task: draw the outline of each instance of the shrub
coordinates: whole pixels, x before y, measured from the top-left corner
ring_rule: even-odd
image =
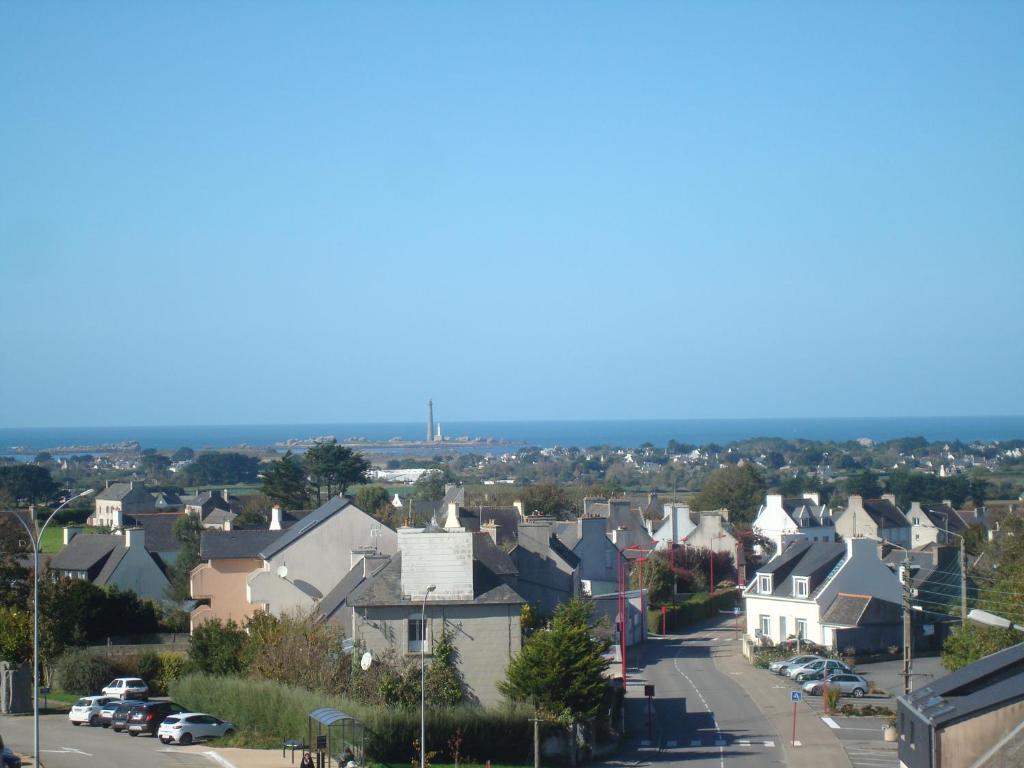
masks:
[[[838,705],[841,695],[841,691],[839,687],[835,686],[829,686],[826,693],[827,709],[834,711]]]
[[[737,603],[738,591],[734,589],[715,591],[714,597],[704,592],[693,595],[681,602],[666,606],[666,630],[671,631],[701,621],[717,614],[721,610],[729,610]],[[662,617],[660,608],[648,610],[648,632],[655,633],[661,633]]]
[[[416,755],[412,742],[419,736],[420,716],[418,707],[381,706],[375,707],[270,681],[192,674],[182,677],[170,685],[170,693],[173,699],[187,708],[210,713],[236,723],[243,731],[271,735],[277,738],[306,738],[308,713],[319,707],[332,706],[354,716],[366,725],[366,755],[374,760],[405,764]],[[528,762],[532,748],[532,725],[529,720],[533,710],[505,707],[500,710],[469,706],[432,709],[428,711],[428,749],[439,751],[447,757],[448,739],[460,729],[462,736],[459,750],[461,762],[478,761],[500,757],[503,762]]]
[[[67,651],[58,659],[55,670],[55,686],[64,692],[80,695],[88,695],[96,693],[114,677],[112,667],[108,659],[93,651],[84,649]]]
[[[149,683],[150,687],[154,688],[154,682],[160,677],[161,667],[161,661],[157,653],[153,651],[144,651],[138,655],[136,662],[137,675]]]
[[[166,652],[158,654],[160,664],[158,673],[155,679],[149,681],[151,688],[160,693],[166,694],[172,684],[189,670],[189,661],[183,654]]]

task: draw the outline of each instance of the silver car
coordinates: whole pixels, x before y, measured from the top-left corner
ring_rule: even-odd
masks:
[[[189,745],[195,741],[231,735],[236,731],[233,724],[204,713],[185,712],[169,716],[160,724],[157,735],[161,742],[165,744],[175,743],[183,745]]]
[[[839,673],[822,680],[815,680],[804,683],[802,687],[804,692],[811,695],[822,695],[826,684],[831,688],[838,688],[843,695],[851,695],[857,698],[864,696],[870,689],[870,685],[866,679],[859,675],[851,673]]]
[[[779,674],[786,674],[786,670],[795,666],[802,666],[814,661],[820,660],[824,657],[813,655],[798,655],[788,659],[771,662],[768,667],[769,671]]]
[[[820,659],[798,667],[790,667],[788,670],[788,675],[797,682],[803,682],[805,677],[817,672],[825,672],[826,674],[847,673],[854,671],[842,662],[832,659],[827,660]]]

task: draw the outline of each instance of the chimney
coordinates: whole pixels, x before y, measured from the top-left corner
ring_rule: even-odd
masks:
[[[226,502],[230,501],[229,500],[229,493],[228,489],[222,489],[222,499]]]
[[[952,501],[949,499],[943,499],[942,504],[950,508],[951,509],[953,509]]]
[[[812,493],[808,492],[803,494],[803,498],[808,500],[812,502],[815,506],[820,506],[821,503],[820,498],[820,494],[816,492]]]
[[[487,534],[491,537],[496,546],[498,543],[498,525],[492,520],[490,520],[481,525],[481,531]]]
[[[222,527],[225,532],[230,532],[232,529],[232,522],[230,519],[226,519],[224,522]]]
[[[282,530],[282,507],[276,503],[271,510],[269,529],[273,531]]]
[[[444,526],[446,531],[460,531],[464,530],[459,519],[458,510],[458,504],[455,502],[449,502],[447,506],[447,515]]]
[[[145,543],[145,530],[142,528],[129,528],[124,530],[125,544],[126,548],[130,548],[134,546],[139,548],[143,548]]]
[[[366,578],[370,576],[374,570],[389,559],[389,555],[377,554],[368,554],[362,558],[362,569],[363,577]]]
[[[112,512],[111,525],[111,529],[118,529],[123,528],[124,524],[123,515],[123,510],[119,507],[115,507],[110,511]]]
[[[67,526],[63,528],[63,543],[66,547],[71,540],[71,539],[81,532],[80,528],[76,526]]]
[[[884,500],[889,501],[895,508],[896,504],[896,498],[894,494],[883,494],[881,498]]]
[[[518,510],[520,520],[525,520],[524,509],[524,505],[521,500],[517,500],[513,502],[513,506]]]

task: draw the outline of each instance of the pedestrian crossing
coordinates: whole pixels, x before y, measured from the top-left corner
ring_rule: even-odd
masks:
[[[711,747],[759,747],[774,748],[776,745],[774,740],[751,739],[742,738],[734,739],[723,736],[709,736],[704,738],[694,739],[672,739],[664,741],[660,748],[665,749],[677,749]],[[650,747],[655,746],[649,741],[645,739],[641,741],[641,747]]]

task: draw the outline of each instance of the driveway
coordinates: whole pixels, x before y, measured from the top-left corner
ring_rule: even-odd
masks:
[[[41,763],[47,768],[93,768],[98,765],[155,768],[211,768],[214,764],[196,748],[184,749],[164,746],[156,738],[148,736],[130,737],[124,733],[115,733],[109,729],[85,726],[76,727],[71,725],[66,714],[47,714],[40,717],[40,742]],[[33,747],[32,716],[0,716],[0,731],[7,746],[22,754],[31,754]]]

